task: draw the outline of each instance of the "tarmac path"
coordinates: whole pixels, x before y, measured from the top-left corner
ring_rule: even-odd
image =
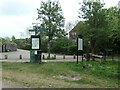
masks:
[[[26,50],[17,49],[19,50],[11,52],[0,53],[0,61],[4,62],[8,61],[6,62],[30,62],[30,51]],[[73,62],[77,60],[75,59],[73,59],[73,55],[65,55],[65,59],[63,59],[64,55],[58,55],[57,53],[56,58],[56,60],[48,60],[50,61],[46,60],[48,61],[42,59],[43,62],[53,62],[51,61],[56,62]],[[46,58],[48,54],[46,53],[42,53],[42,58],[44,54],[45,57]],[[5,60],[5,56],[6,54],[8,58],[6,59]],[[51,54],[51,55],[53,58],[55,54]],[[22,59],[20,59],[20,55],[22,55]],[[79,56],[79,60],[81,57],[82,56]]]
[[[0,53],[0,61],[3,62],[30,62],[30,51],[26,50],[17,49],[19,50],[11,52]],[[74,57],[73,55],[65,55],[65,57],[63,60],[64,55],[62,55],[56,54],[56,60],[43,60],[43,54],[45,57],[46,58],[48,54],[46,53],[42,53],[42,62],[76,62],[77,60],[76,59],[76,55],[74,60],[73,56]],[[114,59],[115,61],[119,61],[120,58],[115,57]],[[79,57],[79,61],[81,61],[82,57],[80,55]],[[7,55],[8,59],[5,59],[5,55]],[[51,54],[51,55],[53,58],[55,54]],[[20,55],[22,55],[22,59],[20,59]]]

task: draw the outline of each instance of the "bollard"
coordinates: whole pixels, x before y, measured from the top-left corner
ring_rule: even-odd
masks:
[[[45,59],[45,55],[43,55],[43,59]]]
[[[73,59],[75,59],[75,55],[74,53]]]
[[[19,59],[22,59],[22,55],[21,56],[20,54]]]
[[[3,56],[6,58],[4,59],[8,59],[8,55]]]
[[[63,59],[65,59],[65,55],[63,55]]]
[[[54,55],[55,60],[56,59],[56,55]]]

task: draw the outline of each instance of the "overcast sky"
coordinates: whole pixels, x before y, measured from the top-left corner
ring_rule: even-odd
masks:
[[[24,34],[26,30],[32,26],[32,23],[36,22],[37,15],[37,11],[36,9],[40,7],[40,4],[41,0],[0,0],[0,37],[10,37],[14,35],[14,36],[18,38],[23,37],[24,37]],[[63,11],[63,16],[65,17],[66,23],[70,21],[71,21],[75,22],[73,21],[79,20],[78,15],[78,11],[80,7],[79,3],[83,1],[81,0],[59,0]],[[105,0],[104,1],[106,3],[105,7],[109,7],[117,5],[117,4],[119,0]],[[44,1],[46,0],[42,0]],[[101,0],[102,2],[103,0]]]

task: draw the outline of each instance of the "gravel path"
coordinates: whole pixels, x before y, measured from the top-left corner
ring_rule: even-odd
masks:
[[[14,82],[13,82],[6,80],[2,80],[2,88],[25,88],[25,87],[21,85]]]

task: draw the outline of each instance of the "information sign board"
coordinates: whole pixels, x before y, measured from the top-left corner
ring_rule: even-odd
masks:
[[[31,42],[32,46],[31,49],[34,50],[40,50],[40,37],[38,36],[31,36]]]
[[[83,39],[79,38],[78,39],[78,50],[83,50]]]

